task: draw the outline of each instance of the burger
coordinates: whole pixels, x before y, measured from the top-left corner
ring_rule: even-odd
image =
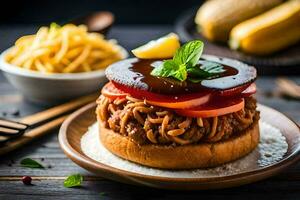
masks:
[[[256,109],[256,101],[253,95],[256,91],[255,81],[256,77],[256,69],[241,62],[235,60],[202,54],[204,44],[198,40],[189,42],[178,48],[171,58],[140,59],[136,57],[120,61],[109,66],[106,70],[106,75],[109,81],[102,89],[101,95],[97,101],[96,113],[99,124],[100,141],[110,152],[122,158],[145,166],[164,169],[186,169],[214,167],[241,158],[255,149],[259,141],[259,113]]]

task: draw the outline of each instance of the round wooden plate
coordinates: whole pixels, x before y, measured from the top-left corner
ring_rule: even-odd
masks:
[[[186,42],[192,40],[198,39],[202,40],[205,44],[205,48],[204,53],[209,54],[236,59],[244,62],[248,64],[256,66],[260,74],[300,74],[300,66],[299,68],[300,60],[300,43],[293,46],[277,53],[269,56],[255,56],[247,54],[237,51],[231,50],[227,45],[216,43],[211,42],[206,39],[197,31],[196,26],[194,22],[195,15],[199,7],[188,10],[178,17],[175,23],[175,30],[178,34],[182,42]]]
[[[95,112],[96,104],[92,103],[80,109],[71,115],[63,124],[59,133],[59,142],[64,152],[69,158],[80,166],[102,177],[125,183],[132,184],[149,186],[159,188],[187,190],[206,189],[211,189],[231,187],[249,183],[264,179],[278,173],[300,159],[299,153],[300,149],[300,129],[294,122],[281,113],[271,108],[259,104],[259,109],[261,112],[261,119],[279,129],[286,138],[288,145],[288,150],[283,159],[274,164],[264,167],[254,168],[250,171],[228,176],[221,176],[210,178],[175,178],[152,176],[131,172],[115,168],[93,160],[88,157],[82,152],[80,142],[82,136],[87,130],[89,126],[96,122]]]

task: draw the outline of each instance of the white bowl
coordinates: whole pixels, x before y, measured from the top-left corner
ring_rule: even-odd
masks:
[[[4,58],[9,49],[6,49],[0,56],[0,68],[3,72],[4,75],[12,85],[22,93],[28,100],[39,103],[47,104],[51,104],[60,102],[71,99],[88,94],[92,93],[100,89],[102,84],[106,82],[105,69],[95,71],[79,73],[62,73],[44,74],[36,71],[24,69],[13,65],[6,62]],[[123,59],[128,58],[128,53],[123,47],[119,46],[121,50],[122,55]]]

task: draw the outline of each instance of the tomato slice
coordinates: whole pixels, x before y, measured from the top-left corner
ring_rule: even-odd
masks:
[[[244,104],[243,97],[249,96],[255,92],[256,88],[255,84],[251,84],[248,88],[238,95],[235,95],[235,97],[222,97],[212,92],[210,93],[206,92],[194,94],[180,95],[162,95],[142,90],[140,90],[121,85],[113,82],[109,82],[104,86],[102,90],[102,94],[107,97],[113,99],[120,98],[124,98],[128,95],[137,98],[141,99],[145,99],[148,104],[161,107],[176,109],[176,112],[182,115],[189,116],[206,117],[210,117],[222,115],[237,111],[243,108]]]
[[[129,87],[113,82],[112,82],[115,87],[124,92],[129,94],[133,97],[141,99],[145,99],[150,101],[169,102],[177,102],[189,100],[198,98],[212,93],[207,91],[198,93],[179,95],[162,95],[160,94],[147,91],[133,88]]]
[[[193,117],[203,117],[203,118],[219,116],[224,115],[231,113],[236,112],[244,108],[244,100],[243,98],[233,99],[225,99],[219,98],[218,101],[216,100],[207,104],[202,105],[194,108],[188,109],[180,109],[176,110],[177,113],[184,116]]]
[[[105,84],[101,91],[102,94],[106,97],[112,99],[121,98],[125,98],[128,94],[122,91],[117,88],[110,82],[106,83],[108,84]]]
[[[249,87],[249,85],[251,85],[251,83],[249,84],[245,84],[243,85],[228,89],[220,91],[219,90],[219,95],[222,96],[234,96],[239,94]]]
[[[203,104],[207,103],[212,95],[212,93],[206,92],[199,93],[195,94],[177,95],[162,95],[142,90],[132,88],[113,82],[114,86],[120,90],[131,95],[130,96],[140,99],[145,99],[148,104],[167,108],[180,109],[195,107]]]
[[[146,100],[146,101],[148,104],[167,108],[179,109],[190,108],[198,106],[204,104],[208,102],[211,96],[212,95],[208,94],[194,99],[193,99],[182,101],[174,102],[152,101]]]
[[[257,89],[256,90],[256,85],[257,84],[253,83],[240,94],[244,97],[252,96],[251,95],[256,93]]]
[[[155,94],[150,92],[144,91],[128,88],[128,90],[126,86],[118,86],[118,89],[112,82],[108,82],[102,89],[102,94],[107,97],[113,99],[120,98],[124,98],[128,95],[135,97],[135,98],[146,99],[147,103],[153,105],[162,107],[178,109],[189,108],[197,106],[208,102],[210,98],[211,94],[199,95],[194,95],[190,96],[190,95],[179,96],[179,97],[175,96],[171,96]],[[149,99],[155,99],[153,100],[147,100]]]

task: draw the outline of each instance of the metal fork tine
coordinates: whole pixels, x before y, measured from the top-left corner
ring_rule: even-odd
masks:
[[[29,125],[22,123],[14,121],[1,118],[0,119],[0,127],[3,127],[11,129],[20,130],[26,130],[29,126]]]
[[[0,136],[4,136],[8,138],[14,138],[23,135],[23,134],[28,127],[29,129],[29,125],[22,123],[10,120],[4,119],[5,118],[0,118]]]
[[[0,127],[0,132],[11,134],[15,134],[19,132],[19,130],[13,129],[2,127]]]
[[[0,136],[16,137],[23,134],[24,133],[26,129],[21,130],[13,129],[2,127],[0,127]]]

